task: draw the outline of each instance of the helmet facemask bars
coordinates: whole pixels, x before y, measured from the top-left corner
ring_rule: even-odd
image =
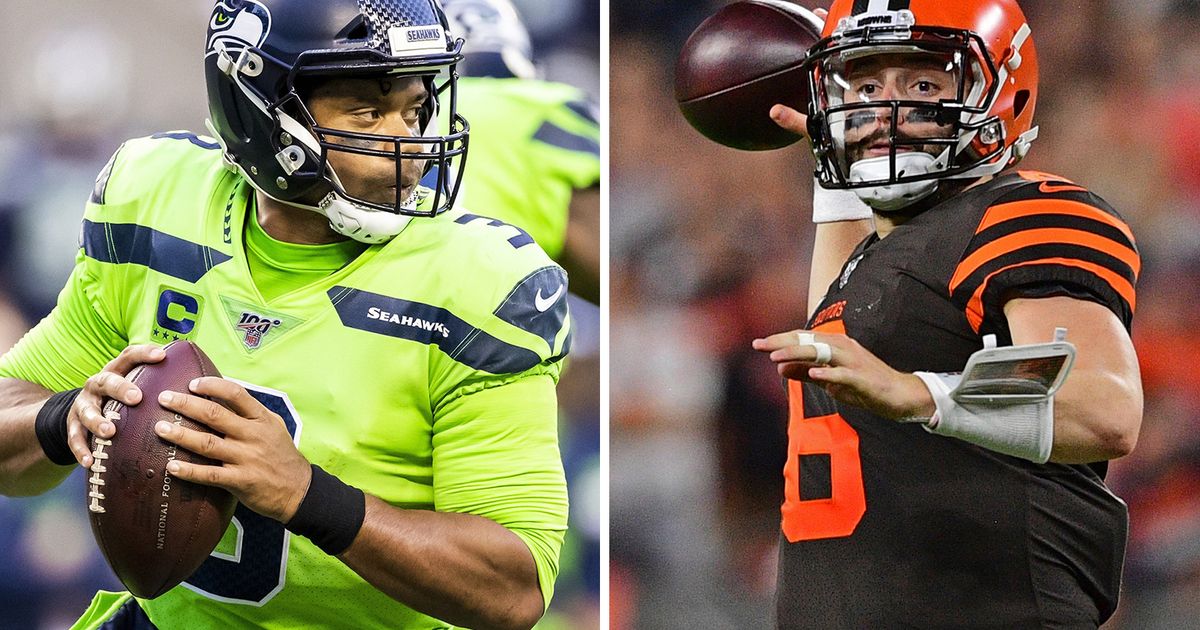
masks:
[[[316,159],[317,169],[332,189],[330,195],[343,198],[365,209],[417,217],[432,217],[452,207],[460,186],[468,148],[469,124],[457,111],[457,82],[446,79],[441,75],[423,75],[423,80],[429,96],[421,110],[420,135],[384,135],[325,127],[317,122],[304,98],[305,90],[294,87],[273,109],[280,123],[279,132],[286,135],[282,121],[290,117],[302,123],[309,133],[299,137],[283,136],[284,140],[301,144],[308,150],[306,156],[298,159]],[[396,196],[392,201],[385,203],[354,194],[345,187],[329,159],[331,154],[339,153],[392,160],[395,165]],[[403,194],[403,167],[409,161],[424,162],[421,179],[408,195]],[[321,67],[297,66],[291,85],[325,77],[346,77],[346,74],[327,74]],[[444,134],[437,134],[439,105],[442,101],[450,105],[449,131]],[[279,160],[293,163],[296,152],[285,146]],[[389,75],[363,74],[363,78],[386,79]],[[321,202],[325,203],[331,198],[327,195]]]

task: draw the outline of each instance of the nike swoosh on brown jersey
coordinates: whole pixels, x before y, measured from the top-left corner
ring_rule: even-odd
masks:
[[[1075,185],[1065,185],[1053,184],[1048,182],[1044,182],[1039,186],[1039,190],[1044,193],[1051,194],[1061,192],[1088,192],[1085,188]]]

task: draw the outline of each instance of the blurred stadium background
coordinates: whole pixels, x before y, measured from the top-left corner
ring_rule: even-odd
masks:
[[[773,366],[749,348],[752,337],[803,325],[810,241],[811,155],[799,147],[756,155],[719,147],[693,131],[679,114],[672,95],[674,60],[688,34],[725,2],[685,0],[611,0],[611,380],[611,626],[614,630],[770,627],[785,443],[786,399]],[[1200,283],[1200,14],[1197,0],[1022,0],[1040,54],[1042,78],[1037,117],[1043,132],[1023,166],[1061,174],[1090,187],[1119,209],[1134,228],[1145,261],[1134,331],[1146,392],[1145,418],[1137,451],[1113,465],[1107,481],[1130,505],[1132,524],[1121,611],[1107,629],[1200,628],[1200,370],[1200,310],[1194,306]]]
[[[0,353],[8,348],[51,308],[70,271],[78,243],[79,221],[96,175],[124,139],[175,129],[203,132],[207,111],[202,62],[204,31],[213,4],[207,0],[139,1],[118,6],[91,0],[7,0],[0,26],[0,149]],[[78,472],[52,493],[29,499],[0,499],[0,629],[66,628],[83,612],[97,588],[120,589],[96,547],[83,508],[83,476]],[[599,624],[602,485],[600,477],[599,310],[579,300],[572,304],[577,333],[572,358],[561,384],[561,443],[571,491],[571,529],[566,542],[555,600],[540,629],[596,628]],[[576,85],[598,100],[600,93],[600,0],[514,0],[534,38],[535,54],[546,78]]]

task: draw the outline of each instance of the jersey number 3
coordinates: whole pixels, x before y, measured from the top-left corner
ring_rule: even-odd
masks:
[[[865,493],[857,432],[837,413],[815,417],[804,417],[802,385],[799,381],[788,381],[789,396],[792,401],[788,429],[788,454],[785,466],[785,500],[782,510],[782,529],[789,542],[845,537],[853,533],[866,511]],[[830,497],[805,499],[801,495],[801,456],[819,455],[828,457],[830,476]]]
[[[184,586],[206,597],[224,602],[261,606],[271,599],[283,588],[286,571],[287,549],[290,535],[281,523],[255,513],[239,503],[236,508],[232,523],[237,535],[233,554],[214,551],[196,572],[184,582]],[[255,399],[282,418],[294,442],[298,443],[301,421],[290,400],[285,393],[240,382]]]

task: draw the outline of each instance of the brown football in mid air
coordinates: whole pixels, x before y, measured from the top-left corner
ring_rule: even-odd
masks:
[[[229,524],[237,502],[233,496],[223,489],[195,484],[175,478],[166,471],[166,464],[173,459],[204,464],[215,463],[160,439],[153,428],[162,419],[191,429],[212,432],[209,428],[161,407],[157,396],[165,390],[187,393],[189,381],[202,376],[221,376],[209,358],[193,342],[177,341],[165,346],[166,357],[159,363],[139,365],[127,377],[142,391],[142,401],[134,407],[107,399],[103,411],[113,419],[117,432],[109,441],[90,436],[94,462],[90,470],[87,501],[91,525],[97,543],[114,572],[131,593],[142,598],[154,598],[166,592],[194,573],[217,545]]]
[[[675,96],[682,113],[692,126],[711,140],[729,147],[746,150],[771,150],[791,145],[802,137],[778,126],[769,116],[771,106],[782,103],[807,114],[809,108],[810,88],[808,74],[802,66],[809,49],[821,38],[823,21],[808,9],[782,0],[742,0],[726,6],[700,24],[684,45],[676,67]]]

